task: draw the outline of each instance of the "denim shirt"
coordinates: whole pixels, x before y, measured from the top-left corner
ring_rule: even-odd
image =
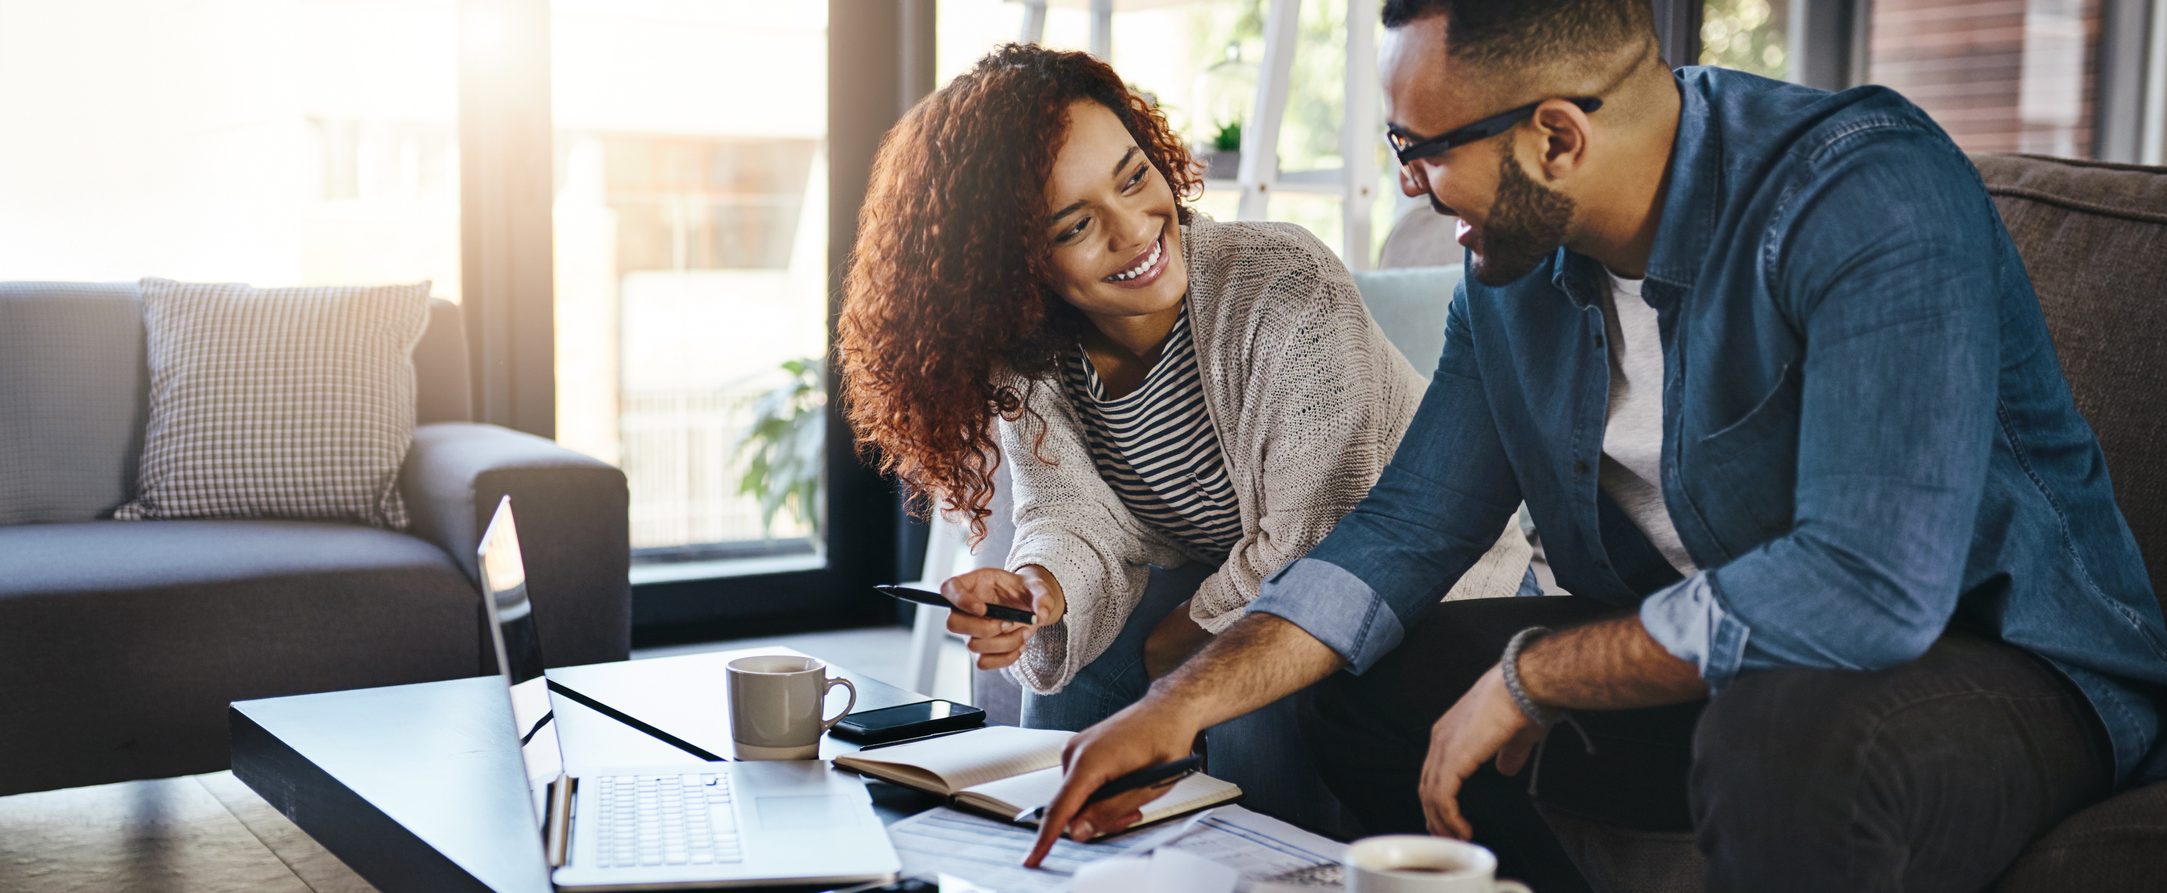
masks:
[[[2065,673],[2099,711],[2120,779],[2167,777],[2159,736],[2159,700],[2167,688],[2167,629],[2131,532],[2114,501],[2104,457],[2065,383],[2025,269],[1972,164],[1923,112],[1884,87],[1830,93],[1712,68],[1678,70],[1681,115],[1643,294],[1656,309],[1664,359],[1661,489],[1673,523],[1699,571],[1682,580],[1597,483],[1609,385],[1600,264],[1566,249],[1504,287],[1468,281],[1452,297],[1442,358],[1405,440],[1371,492],[1312,552],[1271,576],[1250,609],[1287,618],[1335,649],[1356,673],[1374,664],[1485,549],[1518,502],[1528,504],[1559,582],[1571,593],[1637,610],[1646,630],[1673,655],[1696,664],[1716,697],[1736,674],[1774,668],[1880,669],[1915,659],[1951,625],[2027,649]]]

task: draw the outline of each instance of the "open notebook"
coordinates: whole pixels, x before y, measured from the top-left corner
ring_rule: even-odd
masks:
[[[1062,779],[1061,754],[1073,732],[992,726],[960,733],[838,756],[836,765],[903,785],[949,797],[957,806],[974,809],[1009,821],[1036,825],[1035,810],[1055,797]],[[1142,807],[1141,826],[1238,799],[1243,792],[1233,783],[1195,773],[1178,782],[1164,794]]]

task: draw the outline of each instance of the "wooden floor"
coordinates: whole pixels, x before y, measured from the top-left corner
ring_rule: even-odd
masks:
[[[229,773],[120,783],[0,797],[0,892],[56,893],[373,893],[374,889]],[[899,687],[908,687],[909,630],[898,627],[845,630],[639,650],[636,659],[751,646],[783,645],[824,657]],[[944,639],[933,695],[968,703],[968,654],[958,639]]]
[[[375,890],[232,775],[224,773],[130,782],[0,797],[0,890],[56,893],[371,893]]]

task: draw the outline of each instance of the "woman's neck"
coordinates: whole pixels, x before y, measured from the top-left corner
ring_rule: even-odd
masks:
[[[1166,310],[1148,315],[1090,316],[1091,328],[1084,333],[1083,345],[1109,396],[1119,398],[1139,387],[1149,371],[1159,360],[1165,343],[1179,319],[1185,300]]]
[[[1094,355],[1105,353],[1125,361],[1141,363],[1147,368],[1157,361],[1161,350],[1180,316],[1184,304],[1178,303],[1166,310],[1147,315],[1090,316],[1092,327],[1085,335],[1086,346]]]

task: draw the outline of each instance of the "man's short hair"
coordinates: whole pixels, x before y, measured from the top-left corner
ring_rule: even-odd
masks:
[[[1390,30],[1439,13],[1447,16],[1447,52],[1453,59],[1510,70],[1588,56],[1605,56],[1656,38],[1650,0],[1385,0],[1382,11],[1383,24]]]

